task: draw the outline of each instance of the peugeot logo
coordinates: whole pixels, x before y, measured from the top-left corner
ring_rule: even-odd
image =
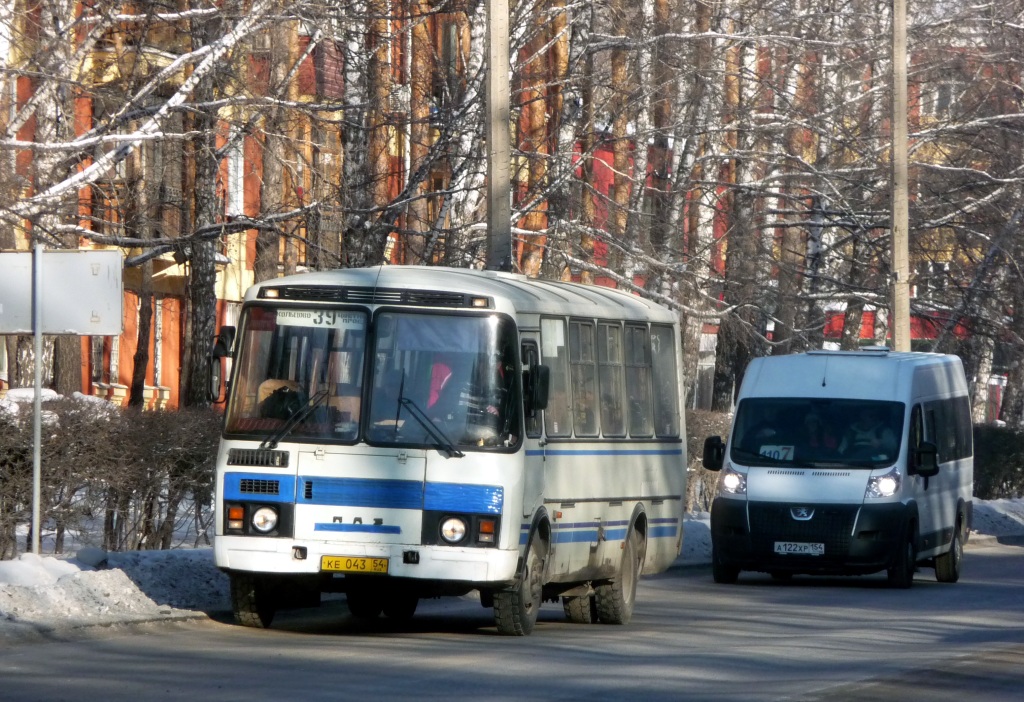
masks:
[[[798,507],[792,507],[790,511],[793,519],[799,521],[808,521],[814,516],[814,509],[809,507],[800,506]]]

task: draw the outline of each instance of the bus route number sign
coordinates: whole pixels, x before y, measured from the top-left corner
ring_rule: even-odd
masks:
[[[381,573],[386,574],[388,571],[389,559],[385,558],[330,556],[321,556],[321,570],[332,572],[371,573]]]

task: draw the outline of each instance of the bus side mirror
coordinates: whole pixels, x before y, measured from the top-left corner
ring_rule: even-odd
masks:
[[[723,466],[725,450],[725,445],[721,437],[717,436],[706,437],[703,448],[702,463],[704,468],[713,471],[719,471]]]
[[[236,330],[235,326],[222,326],[220,333],[216,337],[209,357],[210,369],[210,384],[207,395],[209,401],[215,403],[220,402],[221,388],[223,377],[223,358],[231,357],[231,349],[234,342]]]
[[[937,455],[938,452],[935,444],[931,442],[922,442],[913,452],[912,466],[908,469],[908,473],[919,475],[926,478],[933,477],[938,474],[939,470]]]
[[[524,394],[528,412],[532,415],[536,412],[547,408],[550,384],[550,369],[547,365],[533,364],[524,376]]]

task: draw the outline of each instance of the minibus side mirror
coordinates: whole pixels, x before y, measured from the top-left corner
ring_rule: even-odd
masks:
[[[723,466],[725,450],[725,444],[720,436],[716,436],[706,437],[703,448],[702,463],[704,468],[713,471],[719,471]]]
[[[912,460],[907,473],[919,475],[926,478],[936,476],[939,471],[937,456],[938,451],[936,445],[931,442],[922,442],[912,453]]]

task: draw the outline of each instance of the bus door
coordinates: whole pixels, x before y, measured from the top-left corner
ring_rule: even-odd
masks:
[[[524,472],[523,517],[530,517],[543,502],[544,484],[544,451],[542,439],[542,416],[540,410],[531,411],[527,405],[525,414],[524,461],[523,468]],[[540,363],[539,348],[536,332],[522,332],[521,337],[521,358],[523,370],[527,370]]]

